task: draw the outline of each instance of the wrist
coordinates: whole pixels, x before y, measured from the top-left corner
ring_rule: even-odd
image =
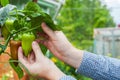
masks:
[[[56,67],[48,73],[46,74],[48,74],[47,79],[50,80],[58,80],[64,76],[66,75]]]
[[[63,76],[65,76],[65,74],[58,68],[57,67],[52,61],[49,62],[51,63],[47,65],[50,65],[46,71],[44,71],[42,78],[46,79],[47,80],[58,80]],[[40,76],[39,75],[39,77],[40,77]]]
[[[68,64],[77,69],[77,67],[78,69],[82,61],[84,51],[83,50],[79,50],[79,49],[72,47],[74,48],[72,48],[68,51],[69,52],[65,54],[68,54],[62,58],[63,61]]]

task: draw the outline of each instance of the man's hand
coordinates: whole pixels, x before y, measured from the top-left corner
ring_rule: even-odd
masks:
[[[62,76],[66,75],[60,71],[55,65],[53,62],[43,55],[43,53],[42,53],[40,48],[37,42],[33,42],[32,45],[33,51],[29,57],[30,58],[26,58],[23,54],[22,48],[20,47],[18,51],[18,57],[20,62],[28,69],[31,74],[31,75],[35,75],[40,77],[43,78],[50,80],[59,80]]]
[[[39,42],[43,44],[57,57],[61,60],[67,63],[75,68],[78,68],[80,65],[83,54],[83,51],[77,49],[73,47],[69,41],[68,41],[66,37],[62,31],[54,31],[49,28],[45,23],[41,23],[43,24],[41,25],[43,30],[46,34],[45,36],[44,34],[44,38],[47,38],[44,40],[39,40]]]

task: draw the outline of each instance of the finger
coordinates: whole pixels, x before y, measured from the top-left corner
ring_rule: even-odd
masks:
[[[55,34],[53,30],[52,30],[43,22],[41,25],[41,26],[43,30],[50,38],[54,40],[56,35]]]
[[[18,59],[21,63],[27,67],[29,63],[28,62],[27,58],[23,55],[23,52],[21,47],[19,47],[18,52]]]
[[[33,51],[35,55],[35,58],[38,59],[42,57],[43,57],[42,51],[41,50],[37,42],[35,41],[33,41],[32,44]]]

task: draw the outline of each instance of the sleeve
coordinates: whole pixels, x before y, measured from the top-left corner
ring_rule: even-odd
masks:
[[[71,76],[64,76],[59,80],[77,80]]]
[[[120,80],[120,60],[113,58],[108,57],[106,56],[98,55],[88,52],[84,52],[83,58],[82,62],[80,66],[77,70],[77,73],[84,75],[93,79],[94,80]]]

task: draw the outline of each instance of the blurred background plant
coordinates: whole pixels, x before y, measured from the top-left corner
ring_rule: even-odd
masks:
[[[61,26],[63,29],[63,31],[66,35],[71,43],[76,47],[80,49],[83,49],[88,51],[93,52],[93,32],[94,28],[101,28],[110,27],[114,27],[115,25],[111,16],[105,5],[102,5],[100,1],[98,0],[67,0],[66,1],[59,14],[56,19],[57,22],[59,26]],[[69,75],[73,75],[78,80],[90,80],[90,79],[81,75],[79,75],[74,72],[75,70],[75,69],[70,67],[70,66],[63,64],[66,66],[63,66],[62,62],[58,61],[58,64],[56,61],[56,63],[65,73]],[[61,66],[62,64],[62,68]]]
[[[115,25],[112,18],[109,13],[109,9],[108,11],[105,5],[101,5],[101,2],[98,0],[66,0],[64,4],[60,9],[61,9],[58,14],[58,16],[54,19],[57,24],[63,28],[63,31],[71,43],[76,47],[80,49],[83,49],[88,51],[93,52],[93,29],[96,28],[112,27],[116,26]],[[77,80],[91,80],[91,79],[81,75],[79,75],[75,73],[75,69],[64,63],[59,60],[54,56],[51,54],[45,54],[50,56],[49,57],[62,71],[68,75],[70,75],[74,76]],[[10,3],[14,4],[18,6],[18,8],[21,8],[28,0],[10,0]],[[48,0],[38,0],[38,2],[46,1]],[[54,0],[49,0],[52,1],[56,1]],[[53,11],[55,10],[50,10]],[[60,0],[56,0],[58,1]],[[51,17],[53,17],[52,15]]]
[[[57,23],[58,21],[59,26],[63,27],[63,30],[66,35],[68,38],[73,44],[74,45],[78,48],[83,49],[89,49],[91,45],[92,47],[93,37],[93,29],[96,28],[110,27],[115,26],[115,25],[112,18],[109,13],[109,10],[107,10],[105,5],[101,5],[100,1],[98,0],[75,0],[77,1],[70,0],[66,0],[66,2],[59,14],[57,18]]]

